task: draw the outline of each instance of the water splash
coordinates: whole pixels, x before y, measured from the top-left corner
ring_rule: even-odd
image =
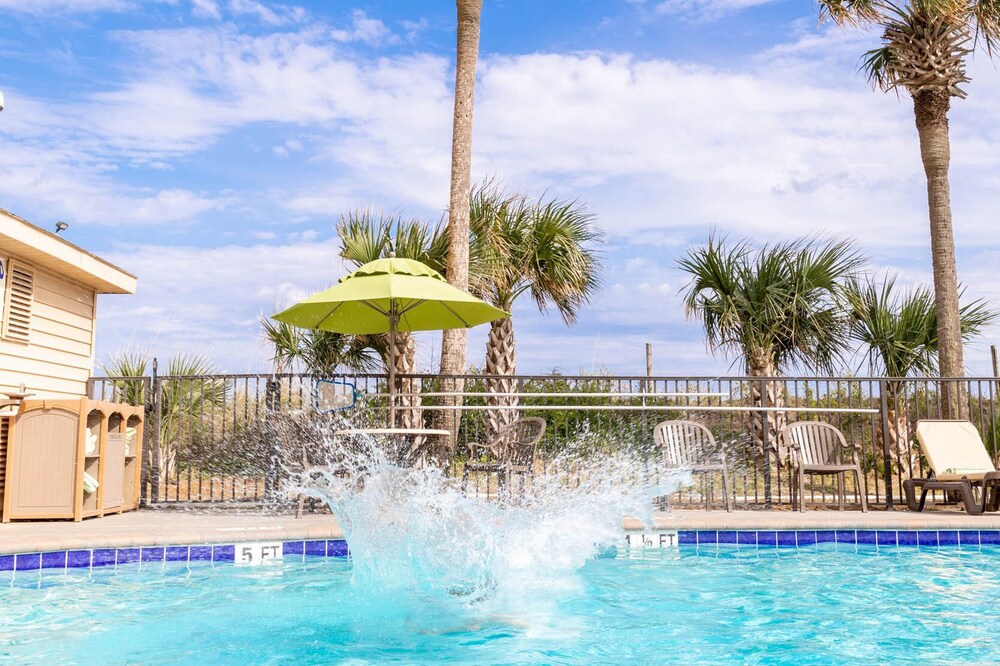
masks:
[[[385,445],[363,436],[336,439],[324,434],[321,446],[329,451],[324,463],[302,472],[291,491],[321,498],[330,505],[351,547],[354,585],[373,594],[416,594],[441,604],[457,604],[486,612],[524,617],[528,609],[548,605],[581,585],[577,572],[587,561],[621,539],[623,515],[651,524],[655,498],[674,491],[682,479],[633,453],[593,453],[583,438],[530,480],[515,480],[500,497],[468,496],[458,482],[433,465],[420,469],[395,464],[396,457]]]

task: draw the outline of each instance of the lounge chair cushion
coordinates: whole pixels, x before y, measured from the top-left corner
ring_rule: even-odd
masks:
[[[942,481],[952,481],[966,478],[972,481],[981,480],[985,474],[996,470],[978,432],[973,424],[967,421],[943,420],[920,420],[917,427],[917,438],[935,477]]]

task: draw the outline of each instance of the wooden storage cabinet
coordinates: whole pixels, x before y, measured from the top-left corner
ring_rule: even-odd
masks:
[[[47,519],[80,519],[136,509],[139,503],[143,424],[143,407],[84,399],[75,400],[25,400],[16,416],[8,419],[6,467],[4,471],[2,520]]]

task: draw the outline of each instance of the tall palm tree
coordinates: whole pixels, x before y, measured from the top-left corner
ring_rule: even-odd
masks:
[[[469,263],[469,201],[471,189],[473,106],[479,45],[482,0],[456,0],[457,15],[456,75],[454,108],[448,230],[449,239],[446,277],[451,284],[461,289],[468,289]],[[463,374],[466,370],[467,331],[463,329],[443,331],[440,370],[442,375]],[[439,411],[440,425],[452,432],[452,441],[456,438],[461,416],[458,410],[450,411]],[[462,392],[462,382],[445,382],[444,390]],[[460,398],[444,402],[452,406],[460,405]]]
[[[575,323],[578,311],[590,301],[600,287],[601,262],[595,247],[604,238],[593,217],[580,202],[554,199],[532,200],[522,194],[506,194],[490,180],[474,189],[471,199],[470,214],[473,255],[476,267],[470,276],[471,290],[486,301],[503,310],[510,311],[521,296],[529,294],[542,313],[554,306],[568,326]],[[485,375],[509,377],[516,375],[516,352],[514,326],[511,317],[493,321],[487,343]],[[489,402],[509,408],[486,412],[490,434],[496,434],[515,419],[516,398],[498,397]],[[512,393],[515,387],[512,378],[488,380],[487,390],[494,393]]]
[[[965,98],[967,93],[959,87],[970,81],[966,71],[966,60],[979,42],[991,56],[1000,35],[1000,2],[989,0],[819,0],[820,17],[845,25],[882,29],[882,45],[866,54],[863,67],[873,85],[886,91],[905,90],[912,97],[922,160],[927,182],[935,305],[937,315],[939,370],[943,377],[963,377],[964,371],[957,270],[952,223],[949,177],[950,151],[948,113],[952,97]],[[947,417],[960,416],[962,401],[957,385],[943,387],[944,407]]]
[[[440,224],[431,226],[417,220],[365,211],[355,211],[342,216],[336,228],[341,244],[340,257],[358,266],[394,254],[399,257],[417,260],[440,272],[444,271],[448,250],[449,238]],[[399,416],[403,427],[418,427],[422,418],[419,409],[421,401],[415,394],[419,388],[410,376],[414,373],[416,361],[416,340],[410,332],[396,332],[395,374],[400,377]],[[388,365],[388,336],[368,336],[383,340],[383,361]]]
[[[723,238],[710,237],[706,245],[692,249],[677,265],[691,277],[684,296],[687,315],[702,321],[710,350],[740,357],[750,377],[774,378],[795,363],[831,371],[848,342],[848,326],[842,303],[846,281],[865,261],[852,242],[827,240],[813,237],[755,248],[746,240],[731,245]],[[786,453],[778,448],[777,435],[785,420],[781,412],[773,412],[766,419],[755,411],[750,419],[755,443],[762,449],[766,427],[769,446],[781,465]],[[783,381],[751,382],[751,405],[781,406],[784,402]]]
[[[849,281],[846,296],[850,314],[850,334],[860,345],[872,374],[890,378],[931,375],[937,372],[938,336],[934,296],[929,288],[919,287],[900,293],[895,287],[896,277],[888,274],[881,281],[853,279]],[[879,435],[894,461],[904,473],[909,474],[914,462],[906,407],[907,399],[904,382],[893,379],[885,383],[890,431]],[[960,307],[961,334],[964,341],[972,339],[997,318],[997,313],[989,309],[984,301],[979,300]]]
[[[344,369],[357,372],[376,372],[380,364],[377,359],[386,346],[374,336],[349,335],[322,330],[304,330],[262,315],[259,319],[265,339],[270,344],[275,372],[279,374],[290,371],[297,367],[308,373],[328,376]]]

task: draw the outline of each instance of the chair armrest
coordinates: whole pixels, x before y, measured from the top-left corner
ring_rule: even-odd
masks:
[[[470,456],[470,460],[474,460],[484,455],[498,457],[498,452],[495,444],[485,444],[474,442],[469,442],[467,445],[469,449]]]

